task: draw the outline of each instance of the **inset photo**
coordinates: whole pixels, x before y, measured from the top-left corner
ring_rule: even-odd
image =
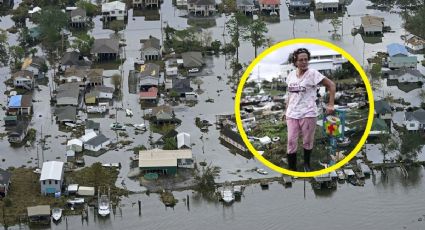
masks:
[[[365,85],[359,73],[351,62],[340,53],[325,46],[306,43],[285,46],[277,49],[262,58],[252,69],[244,85],[240,99],[240,116],[243,128],[250,143],[265,159],[279,167],[298,172],[309,172],[321,170],[330,167],[345,158],[357,145],[365,132],[368,119],[369,109],[368,96]]]

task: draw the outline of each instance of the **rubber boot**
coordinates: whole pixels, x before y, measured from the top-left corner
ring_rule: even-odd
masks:
[[[295,153],[290,153],[292,154],[287,154],[288,165],[288,169],[292,171],[297,171],[297,154]]]
[[[304,170],[305,172],[309,172],[311,171],[310,160],[312,150],[310,149],[311,150],[304,149]]]

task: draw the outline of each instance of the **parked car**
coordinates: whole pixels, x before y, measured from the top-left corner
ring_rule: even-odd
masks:
[[[194,73],[199,72],[199,69],[197,68],[191,68],[193,69],[189,69],[188,72],[190,73]]]

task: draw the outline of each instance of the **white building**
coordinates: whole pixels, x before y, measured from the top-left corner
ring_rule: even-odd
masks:
[[[110,2],[102,4],[102,15],[105,23],[107,21],[118,20],[125,20],[127,17],[127,11],[125,3],[118,1],[112,1],[114,2]]]
[[[63,182],[64,178],[64,162],[54,161],[43,162],[43,164],[40,178],[41,192],[43,195],[54,194],[60,192],[61,192]]]
[[[404,117],[404,123],[405,125],[407,130],[412,131],[420,131],[418,130],[424,131],[425,129],[425,111],[424,109],[420,109],[413,112],[405,112]]]

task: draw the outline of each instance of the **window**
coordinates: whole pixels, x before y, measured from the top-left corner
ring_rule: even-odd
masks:
[[[58,182],[59,181],[55,180],[55,184],[58,184]]]
[[[410,127],[415,127],[415,124],[414,123],[410,123]]]
[[[47,184],[45,182],[47,181],[43,181],[43,185]]]
[[[51,185],[51,180],[49,180],[49,185]]]
[[[123,12],[124,11],[119,11],[119,14],[122,14]]]

